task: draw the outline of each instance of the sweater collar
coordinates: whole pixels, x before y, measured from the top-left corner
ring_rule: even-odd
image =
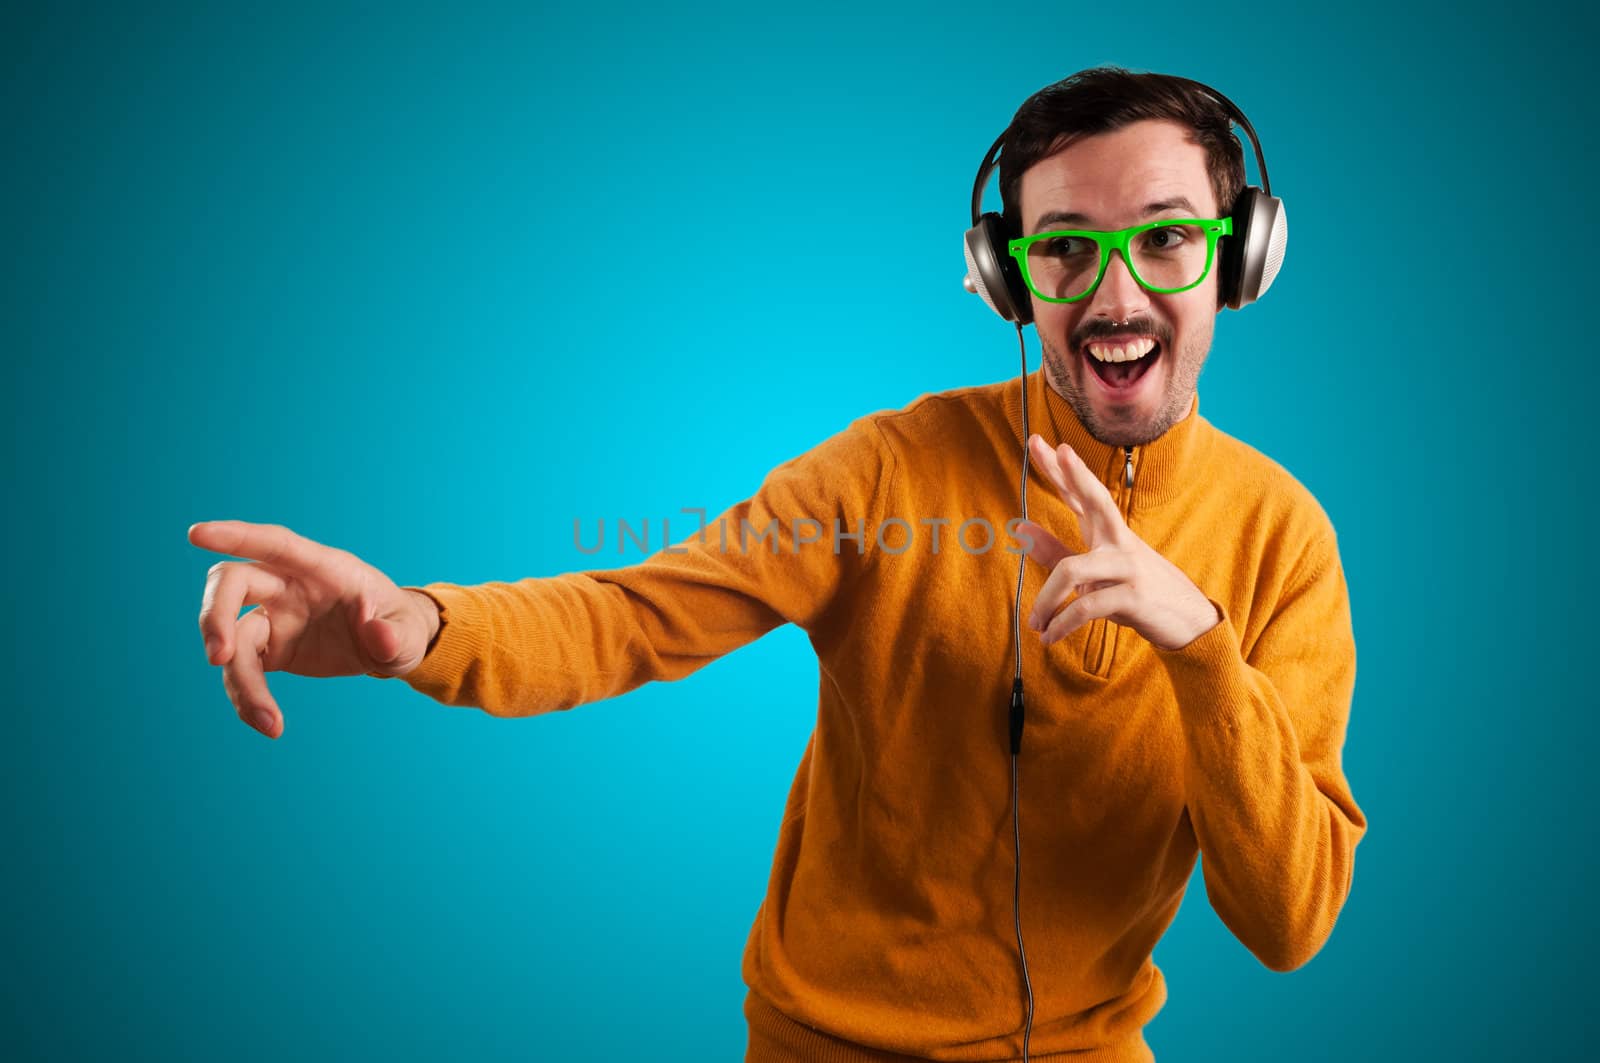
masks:
[[[1132,447],[1135,501],[1140,510],[1163,503],[1181,494],[1197,478],[1212,434],[1199,412],[1199,395],[1194,394],[1188,414],[1154,441]],[[1068,443],[1116,496],[1123,494],[1127,456],[1123,447],[1105,444],[1091,436],[1065,399],[1049,386],[1042,366],[1027,375],[1029,429],[1053,445]],[[1004,406],[1019,445],[1024,444],[1020,390],[1014,379],[1004,391]]]

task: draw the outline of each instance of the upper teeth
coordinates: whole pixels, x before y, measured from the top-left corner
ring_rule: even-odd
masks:
[[[1116,346],[1099,343],[1089,343],[1087,349],[1099,361],[1118,362],[1138,359],[1151,351],[1155,345],[1155,340],[1148,338],[1143,338],[1132,342],[1124,346]]]

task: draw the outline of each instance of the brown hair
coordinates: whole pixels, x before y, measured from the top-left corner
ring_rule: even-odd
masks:
[[[1231,131],[1232,118],[1228,110],[1215,99],[1181,79],[1157,73],[1139,73],[1108,65],[1083,70],[1038,91],[1019,107],[1006,131],[998,164],[1004,219],[1012,236],[1022,236],[1020,189],[1022,174],[1039,161],[1055,153],[1081,137],[1111,131],[1142,119],[1173,120],[1190,128],[1190,140],[1205,149],[1208,172],[1220,213],[1229,212],[1245,182],[1243,146]]]

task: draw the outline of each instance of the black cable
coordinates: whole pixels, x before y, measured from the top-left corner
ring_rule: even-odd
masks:
[[[1015,929],[1027,998],[1027,1007],[1023,1051],[1023,1063],[1028,1061],[1034,1003],[1020,920],[1020,874],[1021,852],[1018,789],[1018,764],[1024,720],[1020,610],[1027,555],[1023,554],[1020,558],[1013,612],[1013,634],[1015,669],[1009,715],[1013,821],[1015,845],[1014,870],[1014,909]],[[1027,519],[1027,484],[1029,427],[1026,347],[1021,323],[1017,327],[1022,368],[1021,387],[1022,394],[1023,454],[1020,494],[1023,520]]]
[[[1023,1052],[1023,1063],[1027,1063],[1029,1056],[1029,1044],[1034,1004],[1020,921],[1020,832],[1017,814],[1018,777],[1017,772],[1017,757],[1014,753],[1011,757],[1013,817],[1015,844],[1014,910],[1016,921],[1016,932],[1023,975],[1027,996],[1027,1014]]]

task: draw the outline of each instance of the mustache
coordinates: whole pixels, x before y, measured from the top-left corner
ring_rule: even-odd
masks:
[[[1080,349],[1087,344],[1117,336],[1147,337],[1154,339],[1165,347],[1168,343],[1169,338],[1167,329],[1155,322],[1146,320],[1130,322],[1124,326],[1108,323],[1087,328],[1072,339],[1076,350]]]

